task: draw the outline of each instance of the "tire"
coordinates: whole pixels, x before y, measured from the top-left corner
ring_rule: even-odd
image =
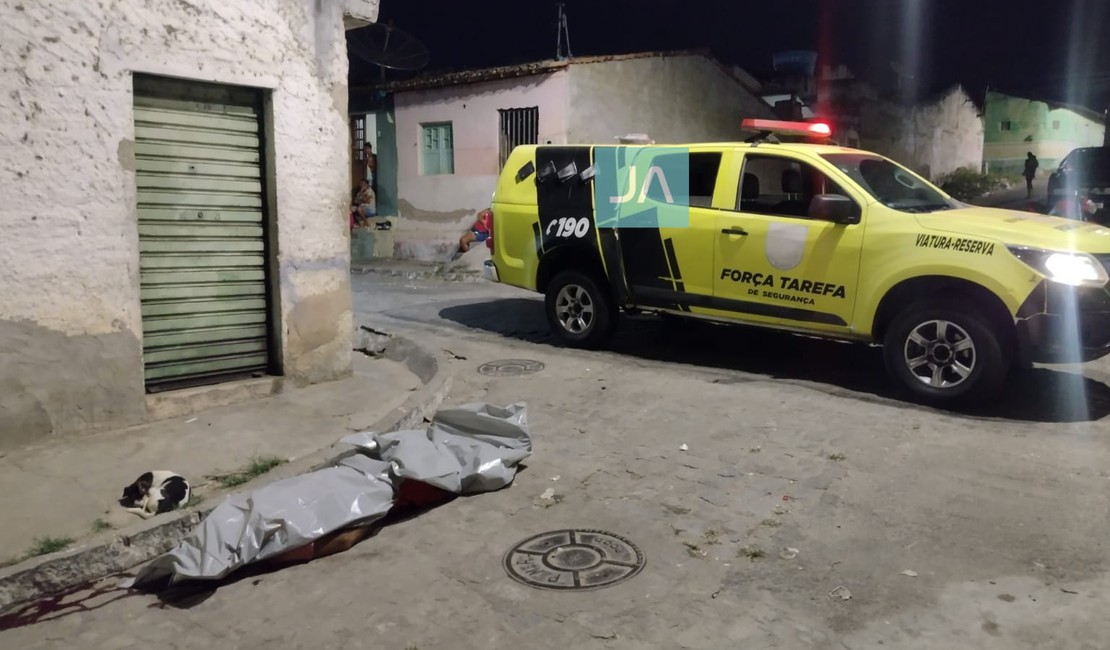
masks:
[[[883,342],[883,353],[887,370],[917,400],[931,405],[951,407],[983,404],[1000,391],[1010,371],[1011,359],[1006,353],[1005,338],[982,316],[968,309],[945,302],[932,301],[912,305],[897,316],[886,330]]]
[[[595,349],[602,346],[611,335],[617,320],[617,312],[608,293],[602,289],[603,285],[590,275],[573,269],[561,272],[553,278],[547,288],[545,298],[545,311],[550,326],[556,337],[569,346],[587,349]]]

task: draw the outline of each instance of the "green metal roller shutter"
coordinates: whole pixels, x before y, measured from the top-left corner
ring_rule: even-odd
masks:
[[[148,391],[205,383],[270,370],[269,320],[264,179],[261,150],[261,97],[254,91],[136,76],[134,118],[145,379]]]

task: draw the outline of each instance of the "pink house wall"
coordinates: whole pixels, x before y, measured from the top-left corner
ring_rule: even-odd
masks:
[[[547,74],[426,90],[399,93],[395,98],[395,111],[398,157],[398,187],[400,226],[405,229],[418,226],[419,222],[458,225],[459,232],[477,212],[489,206],[499,172],[499,109],[539,106],[539,142],[566,143],[567,121],[567,75],[564,69]],[[451,122],[453,126],[455,174],[422,176],[420,159],[422,123]]]

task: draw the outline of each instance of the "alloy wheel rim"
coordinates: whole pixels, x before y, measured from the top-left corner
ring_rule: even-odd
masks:
[[[594,323],[595,311],[595,305],[589,294],[582,286],[571,284],[562,288],[556,296],[555,309],[556,316],[561,325],[567,332],[577,335],[581,335],[590,329]]]
[[[973,340],[964,328],[948,320],[936,319],[923,322],[912,329],[906,339],[904,347],[904,361],[911,374],[919,381],[932,388],[949,389],[963,384],[973,372],[977,361],[977,351]]]

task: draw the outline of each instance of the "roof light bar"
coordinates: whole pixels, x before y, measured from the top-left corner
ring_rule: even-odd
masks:
[[[800,122],[758,119],[744,119],[741,127],[746,130],[777,133],[790,133],[823,136],[828,138],[833,133],[829,124],[822,122]]]

